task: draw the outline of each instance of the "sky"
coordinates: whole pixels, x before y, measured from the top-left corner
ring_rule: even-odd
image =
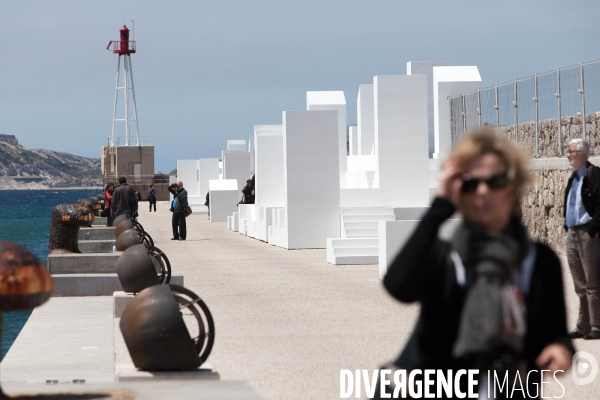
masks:
[[[405,75],[407,61],[451,61],[453,65],[474,65],[479,68],[484,87],[572,65],[600,59],[598,48],[600,4],[597,0],[453,0],[316,0],[128,1],[90,0],[84,1],[0,0],[0,133],[15,135],[26,148],[41,148],[97,158],[111,133],[118,56],[105,49],[109,41],[118,39],[120,26],[134,22],[137,51],[132,57],[140,136],[150,137],[155,148],[155,169],[167,173],[176,167],[176,160],[219,156],[228,139],[246,139],[253,136],[253,125],[282,123],[282,111],[306,109],[306,90],[344,90],[349,124],[356,123],[356,100],[359,84],[370,83],[375,75]],[[119,124],[115,135],[124,136],[124,124]]]

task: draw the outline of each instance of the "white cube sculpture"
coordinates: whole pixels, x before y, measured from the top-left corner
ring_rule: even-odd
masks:
[[[285,201],[283,155],[283,125],[254,125],[255,134],[254,138],[255,150],[255,202],[256,214],[255,237],[260,240],[264,241],[268,241],[268,228],[271,224],[271,207],[285,207]]]
[[[358,155],[358,127],[355,125],[351,125],[348,127],[349,143],[349,151],[348,155],[353,156]]]
[[[427,75],[428,110],[428,121],[429,127],[428,131],[429,147],[429,157],[431,158],[435,150],[434,119],[433,83],[433,68],[440,66],[450,66],[452,62],[446,61],[412,61],[407,63],[407,75],[412,75],[423,74]]]
[[[238,187],[240,191],[239,196],[240,201],[242,195],[241,190],[246,185],[246,181],[254,174],[254,164],[253,153],[245,151],[222,151],[223,167],[223,179],[236,179],[238,183]]]
[[[243,151],[241,152],[247,151],[246,144],[246,140],[227,140],[227,151]]]
[[[433,67],[434,112],[434,137],[435,151],[432,158],[445,159],[451,151],[452,145],[450,115],[450,110],[448,97],[456,96],[465,92],[472,91],[481,87],[481,78],[477,66],[447,66],[443,67]]]
[[[374,89],[373,84],[360,84],[357,99],[357,116],[358,138],[358,151],[357,155],[374,155]]]
[[[206,195],[209,191],[209,181],[219,179],[219,158],[203,158],[198,160],[199,180],[199,195],[203,201],[202,202],[203,205],[205,200]]]
[[[237,212],[237,203],[239,202],[238,189],[238,185],[237,180],[233,179],[228,180],[209,180],[210,206],[211,210],[210,215],[210,222],[227,222],[227,217],[232,215],[235,212]]]
[[[284,247],[291,249],[314,248],[325,248],[327,238],[340,237],[339,197],[340,193],[338,115],[337,111],[285,111],[283,116],[285,209],[285,221],[279,221],[279,226],[285,226]]]
[[[347,170],[347,162],[346,164],[347,150],[346,127],[347,126],[346,117],[346,103],[344,93],[343,91],[309,91],[306,93],[307,105],[307,110],[334,110],[338,112],[338,124],[337,129],[339,165],[339,172],[343,175]]]

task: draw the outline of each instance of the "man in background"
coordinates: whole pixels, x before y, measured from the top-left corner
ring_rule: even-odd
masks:
[[[184,213],[184,208],[188,205],[187,192],[183,187],[182,181],[171,184],[168,189],[173,195],[174,197],[171,209],[172,213],[173,211],[172,222],[173,236],[170,240],[180,240],[185,241],[187,234],[186,219]]]
[[[153,211],[152,210],[152,206],[154,206],[154,210],[156,213],[156,193],[154,184],[152,184],[148,190],[148,196],[149,208],[149,212]]]
[[[582,338],[587,340],[600,339],[600,293],[597,276],[596,266],[600,252],[600,169],[588,162],[590,150],[589,143],[583,139],[573,139],[568,142],[567,156],[569,163],[574,170],[568,182],[565,194],[564,207],[565,227],[567,231],[566,246],[567,259],[574,283],[576,293],[579,298],[579,315],[576,329],[570,333],[571,338]]]
[[[135,193],[134,189],[126,183],[126,178],[122,176],[123,177],[119,177],[119,186],[115,189],[111,203],[111,207],[114,211],[115,217],[123,214],[127,214],[132,217],[138,209],[138,202]]]

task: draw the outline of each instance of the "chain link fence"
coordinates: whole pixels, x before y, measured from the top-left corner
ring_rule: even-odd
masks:
[[[471,130],[480,127],[491,127],[496,129],[498,133],[518,143],[521,148],[533,157],[552,157],[563,156],[567,141],[573,138],[585,138],[590,142],[592,152],[598,154],[600,149],[600,60],[525,78],[463,94],[449,99],[450,104],[452,141],[454,143]]]

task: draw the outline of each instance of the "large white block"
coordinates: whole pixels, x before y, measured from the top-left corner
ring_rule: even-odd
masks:
[[[238,187],[240,191],[239,198],[241,199],[242,194],[241,193],[242,188],[246,185],[246,181],[254,174],[254,166],[253,153],[245,151],[222,151],[223,167],[223,179],[236,179],[238,183]]]
[[[198,160],[177,160],[177,181],[182,181],[187,192],[189,196],[197,196],[200,194],[199,189],[199,179]],[[142,194],[143,198],[145,194]]]
[[[287,248],[293,249],[304,248],[325,248],[327,238],[340,237],[340,220],[339,216],[340,200],[340,179],[338,157],[339,152],[338,129],[338,114],[334,111],[287,111],[283,113],[284,157],[284,178],[286,206],[285,211],[286,217],[285,221],[288,241]]]
[[[240,198],[238,189],[237,180],[209,180],[210,206],[211,210],[210,217],[211,222],[227,222],[227,217],[232,215],[235,212],[237,212],[237,204]]]
[[[427,75],[428,115],[428,131],[429,153],[429,157],[431,158],[435,150],[434,119],[434,108],[433,85],[433,67],[444,66],[450,66],[452,62],[446,61],[412,61],[407,63],[407,75],[413,75],[422,74]]]
[[[356,125],[352,125],[348,127],[349,133],[348,131],[349,137],[349,152],[348,156],[355,156],[359,154],[358,151],[358,128]]]
[[[374,155],[374,89],[373,84],[360,84],[357,100],[357,116],[358,138],[358,155]]]
[[[219,158],[203,158],[198,160],[199,180],[199,196],[205,199],[206,193],[210,192],[209,191],[209,180],[218,180],[220,172],[219,171]],[[204,201],[201,202],[204,204]]]
[[[378,169],[375,174],[374,186],[382,189],[384,197],[382,205],[394,207],[414,207],[429,205],[428,166],[427,75],[404,76],[393,76],[378,76],[374,77],[375,147],[378,163]]]
[[[227,140],[227,151],[240,151],[244,152],[247,151],[246,144],[246,140]]]
[[[347,171],[346,159],[347,153],[348,155],[347,149],[346,128],[347,124],[346,113],[346,101],[343,91],[308,91],[306,95],[307,97],[307,110],[333,110],[338,112],[337,117],[337,129],[339,165],[339,172],[342,174]]]
[[[445,66],[443,67],[433,67],[434,112],[434,137],[435,151],[433,155],[434,158],[446,158],[451,151],[452,146],[451,133],[450,110],[448,97],[456,96],[465,92],[472,91],[481,87],[481,77],[476,66]]]

